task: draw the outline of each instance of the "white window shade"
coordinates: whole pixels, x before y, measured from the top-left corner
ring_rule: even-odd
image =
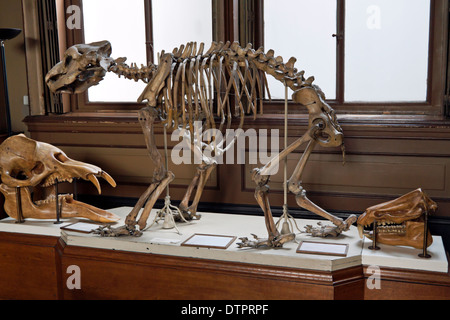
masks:
[[[171,52],[175,48],[179,48],[182,44],[186,45],[189,42],[205,43],[205,53],[212,43],[212,0],[152,0],[152,7],[153,32],[154,52],[155,61],[160,51]]]
[[[345,94],[345,101],[350,102],[362,101],[367,102],[404,102],[425,101],[427,93],[430,0],[346,0]]]
[[[112,55],[114,58],[127,57],[127,64],[135,63],[139,66],[148,63],[146,55],[145,13],[144,0],[84,0],[83,5],[85,43],[103,40],[111,41],[113,51]],[[192,41],[205,42],[205,51],[210,47],[212,40],[212,0],[152,0],[151,4],[152,8],[152,29],[155,63],[161,50],[171,53],[174,48]],[[89,102],[136,102],[146,85],[142,81],[137,82],[118,77],[112,73],[108,73],[103,81],[97,86],[91,87],[88,91]]]
[[[274,50],[276,56],[282,56],[285,62],[292,56],[297,58],[296,68],[305,71],[305,77],[315,76],[315,84],[319,85],[326,95],[327,99],[334,99],[336,95],[336,39],[331,35],[336,34],[337,16],[337,7],[336,0],[322,0],[318,1],[302,0],[264,0],[264,33],[265,53],[270,49]],[[272,99],[284,99],[285,93],[284,85],[268,75],[269,87]],[[289,91],[289,98],[293,92]]]
[[[142,64],[147,65],[146,48],[145,21],[144,0],[127,0],[126,2],[119,0],[83,0],[84,35],[86,43],[104,40],[110,41],[112,46],[112,58],[127,57],[127,64],[134,62],[139,66]],[[145,83],[128,80],[123,77],[119,79],[117,75],[108,72],[105,79],[96,86],[92,87],[88,91],[88,97],[90,102],[136,102],[145,87]]]

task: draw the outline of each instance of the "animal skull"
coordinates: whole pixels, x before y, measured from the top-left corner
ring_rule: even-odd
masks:
[[[377,222],[377,242],[389,245],[411,246],[417,249],[423,249],[424,237],[424,215],[426,212],[431,213],[437,209],[437,205],[419,188],[396,199],[370,207],[359,217],[357,223],[359,232],[361,239],[364,235],[371,239],[374,237],[372,231],[364,231],[364,227]],[[432,244],[432,237],[428,231],[427,247]]]
[[[0,191],[5,197],[5,210],[9,216],[18,219],[18,206],[16,196],[16,190],[20,187],[22,213],[24,218],[49,219],[56,218],[56,196],[52,187],[57,182],[71,181],[75,178],[90,180],[101,194],[100,184],[96,176],[103,177],[111,186],[116,187],[115,180],[100,168],[93,165],[71,159],[61,150],[49,144],[33,140],[21,134],[7,138],[0,146]],[[58,199],[62,218],[77,217],[83,217],[91,220],[105,223],[118,221],[119,217],[111,213],[75,200],[72,195],[59,195]],[[31,192],[33,190],[33,200]]]
[[[52,92],[71,93],[79,93],[83,92],[93,85],[97,85],[103,79],[110,67],[115,64],[114,59],[110,58],[111,52],[111,44],[107,41],[101,41],[88,44],[79,44],[71,47],[64,53],[64,58],[49,71],[45,79],[47,84]]]

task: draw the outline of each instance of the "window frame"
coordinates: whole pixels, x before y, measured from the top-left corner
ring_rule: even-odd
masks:
[[[448,41],[446,29],[448,25],[448,1],[444,0],[430,0],[430,21],[428,59],[427,95],[425,102],[348,102],[344,100],[345,80],[345,24],[346,0],[337,0],[336,51],[336,98],[327,101],[338,113],[345,114],[370,114],[381,115],[385,114],[404,115],[444,115],[445,70],[446,60],[446,49]],[[284,101],[278,100],[274,100],[265,102],[265,111],[272,113],[279,113],[283,112]],[[302,113],[294,102],[290,102],[289,112],[296,113]],[[264,40],[264,29],[262,28],[258,37]],[[262,7],[264,6],[264,0],[255,0]],[[262,15],[263,20],[264,9],[262,8],[256,14]]]
[[[144,106],[145,105],[131,102],[90,102],[88,98],[88,92],[83,92],[85,93],[71,95],[67,98],[70,100],[70,110],[73,112],[115,112],[119,111],[121,112],[134,111]],[[151,0],[141,0],[144,1],[145,14],[146,54],[148,62],[154,62],[153,51],[152,17],[151,4]],[[75,44],[84,43],[84,30],[83,27],[80,29],[71,29],[65,28],[66,32],[66,40],[65,49],[66,49]],[[78,6],[81,10],[81,25],[84,26],[83,7],[83,0],[64,0],[64,7],[66,8],[72,5]],[[67,12],[65,18],[67,21]]]
[[[428,66],[427,95],[426,102],[344,102],[345,72],[345,0],[337,0],[336,53],[336,99],[326,101],[340,114],[407,115],[427,115],[440,116],[444,115],[444,102],[446,73],[448,34],[448,11],[449,5],[447,0],[430,0],[430,28]],[[253,43],[255,48],[264,46],[264,0],[213,0],[213,40],[218,41],[233,41],[238,40],[242,43]],[[70,111],[75,112],[124,112],[135,111],[145,105],[136,103],[88,102],[87,93],[70,96]],[[146,38],[147,55],[151,62],[153,52],[151,0],[144,0],[146,10]],[[268,101],[264,102],[264,113],[269,114],[278,114],[284,112],[284,101],[278,100]],[[84,37],[83,30],[70,30],[66,28],[66,48],[74,44],[83,42]],[[289,113],[306,113],[305,109],[293,102],[289,102]],[[82,9],[82,0],[64,0],[66,9],[69,5],[78,5]]]

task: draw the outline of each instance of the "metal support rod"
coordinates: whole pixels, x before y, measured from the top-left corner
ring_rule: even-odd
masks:
[[[10,106],[8,88],[7,78],[6,63],[6,57],[5,50],[4,41],[0,40],[1,54],[3,72],[3,76],[5,100],[6,118],[7,132],[8,136],[12,136],[12,127],[11,123]]]
[[[431,255],[427,253],[427,249],[428,243],[427,245],[428,235],[428,210],[425,210],[424,221],[424,234],[423,245],[423,249],[422,253],[418,254],[419,257],[424,258],[430,258],[431,256]]]
[[[163,229],[170,229],[175,228],[178,234],[181,234],[179,230],[176,225],[174,217],[174,212],[175,210],[183,221],[187,222],[183,215],[181,211],[178,207],[171,205],[170,193],[169,184],[167,184],[166,188],[166,192],[165,203],[163,208],[157,211],[156,215],[153,221],[146,229],[150,228],[156,223],[160,220],[164,220]],[[169,165],[169,160],[167,138],[167,129],[164,125],[164,143],[165,165],[166,170],[168,173]]]
[[[377,228],[377,223],[375,220],[373,223],[373,240],[372,245],[368,247],[368,249],[373,250],[377,250],[381,249],[377,246],[377,233],[378,235]]]
[[[78,195],[77,180],[79,179],[75,178],[73,180],[73,198],[74,200],[78,200]]]
[[[165,163],[165,168],[167,173],[169,169],[168,155],[168,151],[167,134],[167,127],[168,126],[164,125],[164,145]],[[167,184],[166,189],[166,196],[170,196],[169,189],[169,184]]]
[[[55,220],[54,224],[61,224],[62,222],[60,220],[60,211],[59,196],[58,186],[59,182],[57,178],[55,181],[55,186],[56,204],[56,222]]]
[[[21,187],[16,187],[16,194],[17,212],[17,219],[16,223],[24,223],[24,219],[23,214],[21,196]]]
[[[288,127],[288,121],[287,117],[288,109],[288,88],[285,82],[285,104],[284,117],[285,115],[284,122],[284,150],[288,147],[287,143]],[[286,206],[286,211],[287,209],[287,156],[284,160],[284,206]]]

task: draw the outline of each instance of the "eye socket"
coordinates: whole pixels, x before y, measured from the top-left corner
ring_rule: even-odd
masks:
[[[54,156],[56,160],[57,160],[63,163],[69,160],[63,153],[56,153]]]
[[[42,174],[40,173],[44,172],[45,168],[44,164],[41,162],[37,162],[36,164],[31,171],[35,174]]]
[[[28,177],[25,171],[21,170],[17,170],[19,171],[12,171],[10,175],[11,175],[11,177],[17,180],[21,180],[23,181],[28,180]]]
[[[69,55],[68,55],[65,60],[65,64],[67,65],[70,64],[70,63],[73,59],[73,57]]]

